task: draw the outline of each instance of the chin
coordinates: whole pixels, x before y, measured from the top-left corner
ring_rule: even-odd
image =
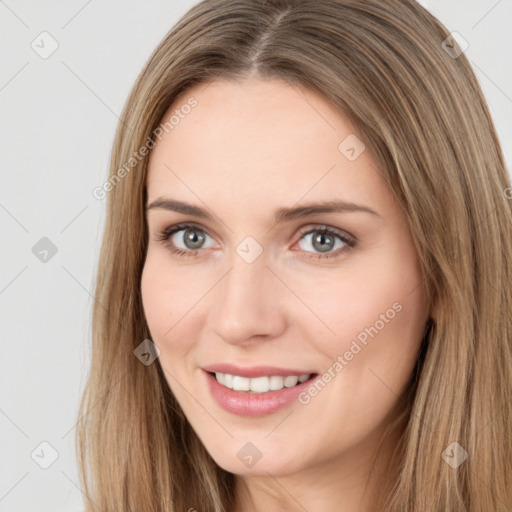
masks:
[[[257,445],[247,441],[237,441],[233,440],[228,445],[224,445],[222,450],[213,452],[209,452],[212,457],[218,466],[227,471],[234,474],[244,476],[269,476],[280,477],[295,473],[301,470],[303,466],[303,459],[295,454],[292,449],[284,446],[274,448],[266,442],[267,446],[258,448]]]

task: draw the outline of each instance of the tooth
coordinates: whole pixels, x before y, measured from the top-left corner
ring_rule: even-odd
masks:
[[[249,391],[250,378],[247,378],[239,376],[233,376],[233,389],[237,391]]]
[[[299,383],[305,382],[310,376],[310,374],[304,374],[300,376],[272,376],[268,377],[266,376],[251,378],[242,377],[220,372],[216,372],[215,375],[217,381],[226,387],[238,391],[251,391],[255,393],[264,393],[270,390],[280,390],[284,387],[292,387]]]
[[[298,380],[298,377],[296,376],[286,376],[284,380],[284,386],[287,387],[291,387],[297,384]]]
[[[264,376],[265,377],[251,378],[250,381],[250,390],[257,393],[261,393],[269,391],[269,378]]]
[[[233,375],[229,374],[224,374],[224,385],[229,388],[232,389],[233,387]]]
[[[272,390],[279,390],[283,388],[284,386],[284,378],[281,376],[271,376],[269,379],[269,389]]]

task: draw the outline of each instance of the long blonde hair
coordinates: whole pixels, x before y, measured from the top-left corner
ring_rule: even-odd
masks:
[[[231,512],[235,501],[235,477],[217,466],[194,433],[167,384],[158,362],[145,366],[133,354],[137,346],[150,336],[141,302],[140,282],[146,251],[148,234],[145,216],[147,156],[140,157],[140,149],[152,140],[166,110],[188,86],[221,78],[240,80],[249,76],[281,80],[308,88],[324,97],[353,123],[383,170],[386,181],[404,209],[422,265],[431,303],[432,319],[415,372],[397,410],[397,421],[405,426],[395,456],[399,462],[379,510],[390,512],[481,512],[510,510],[512,499],[512,213],[505,191],[510,185],[503,156],[486,101],[466,57],[451,38],[448,30],[430,13],[412,0],[209,0],[198,3],[184,15],[160,43],[137,78],[120,119],[111,156],[106,219],[97,275],[92,323],[92,365],[80,407],[76,446],[87,511],[185,512],[189,510]],[[456,441],[469,457],[456,469],[443,460],[443,451]]]

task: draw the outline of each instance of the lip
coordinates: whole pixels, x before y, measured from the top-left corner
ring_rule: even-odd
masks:
[[[253,393],[241,391],[235,391],[220,384],[213,375],[203,368],[205,377],[210,393],[218,405],[226,411],[239,416],[252,417],[259,417],[272,414],[292,404],[297,398],[299,394],[309,387],[318,374],[314,373],[309,379],[304,382],[288,388],[285,387],[280,390],[269,391],[265,393]],[[254,367],[250,369],[254,377],[276,375],[283,375],[282,373],[263,373],[262,367]],[[245,374],[237,373],[232,374],[249,377],[248,373],[249,369],[245,369],[247,370]],[[295,370],[288,374],[289,369],[284,375],[299,375]],[[228,371],[215,370],[218,372],[225,373],[231,373]],[[267,366],[264,371],[269,371]],[[222,368],[227,368],[223,364]]]
[[[307,374],[311,375],[316,372],[312,370],[296,369],[258,365],[260,366],[242,367],[227,363],[221,363],[217,364],[213,364],[208,366],[202,367],[204,371],[212,373],[226,373],[243,377],[252,378],[267,376],[299,376]]]

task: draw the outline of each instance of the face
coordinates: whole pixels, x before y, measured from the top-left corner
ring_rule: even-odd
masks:
[[[285,475],[349,461],[351,470],[364,465],[368,453],[412,373],[429,313],[419,262],[404,215],[383,179],[383,174],[347,120],[315,93],[277,81],[252,79],[238,83],[223,80],[197,85],[185,92],[166,113],[163,122],[182,112],[151,152],[147,180],[148,249],[141,284],[144,310],[153,341],[160,350],[159,361],[171,389],[192,426],[215,461],[225,470],[241,475]]]

